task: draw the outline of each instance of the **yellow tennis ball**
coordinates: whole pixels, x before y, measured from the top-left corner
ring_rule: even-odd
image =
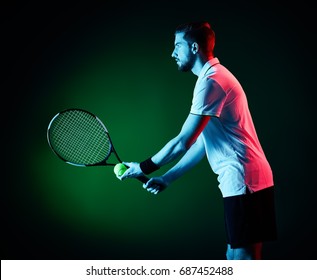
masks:
[[[118,176],[122,176],[125,171],[127,170],[127,168],[124,164],[120,163],[119,163],[115,165],[114,169],[114,173]]]

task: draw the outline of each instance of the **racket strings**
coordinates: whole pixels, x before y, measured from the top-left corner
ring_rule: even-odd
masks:
[[[57,116],[50,128],[50,132],[51,144],[55,151],[65,160],[74,163],[87,165],[99,163],[108,157],[111,151],[111,143],[108,134],[102,124],[91,114],[77,110],[71,110]]]

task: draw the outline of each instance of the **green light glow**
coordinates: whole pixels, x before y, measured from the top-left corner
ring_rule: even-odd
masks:
[[[67,12],[60,9],[39,13],[29,5],[11,17],[5,18],[6,26],[12,28],[10,39],[5,41],[12,47],[10,55],[10,76],[8,94],[12,101],[6,103],[10,113],[9,141],[14,154],[6,157],[10,169],[3,199],[7,207],[4,217],[7,221],[4,259],[45,258],[70,259],[223,259],[226,247],[225,240],[222,201],[216,178],[205,160],[156,197],[145,191],[138,180],[118,181],[111,167],[76,167],[62,162],[51,151],[46,138],[48,124],[55,114],[67,108],[83,108],[97,115],[106,125],[119,156],[124,161],[142,161],[157,152],[168,140],[177,135],[189,111],[196,78],[192,73],[180,73],[171,56],[174,40],[174,29],[179,24],[191,20],[210,20],[216,31],[216,57],[236,75],[245,89],[260,140],[272,165],[279,191],[284,201],[278,205],[279,212],[284,214],[279,223],[286,237],[284,248],[276,247],[274,256],[296,256],[295,246],[289,247],[290,243],[307,241],[306,236],[314,231],[298,231],[296,241],[288,230],[295,225],[294,216],[301,218],[310,211],[307,195],[307,191],[298,193],[298,186],[313,186],[296,174],[308,174],[305,164],[298,165],[293,162],[307,163],[309,160],[298,160],[308,146],[302,131],[294,133],[294,128],[302,128],[302,118],[289,118],[294,113],[305,116],[310,98],[297,98],[312,91],[307,88],[309,71],[300,71],[303,61],[312,61],[312,55],[303,46],[301,25],[288,19],[287,7],[283,7],[283,13],[259,9],[257,4],[232,8],[208,1],[202,5],[189,6],[182,11],[165,8],[158,14],[156,8],[133,12],[121,8],[114,11],[106,5],[97,9],[88,9],[80,4]],[[296,200],[300,194],[304,196],[301,214]],[[152,175],[163,174],[171,166],[166,166]],[[300,52],[301,59],[291,59]]]

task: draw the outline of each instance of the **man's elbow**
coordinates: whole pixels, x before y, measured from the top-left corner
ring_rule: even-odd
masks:
[[[184,147],[185,151],[189,150],[194,143],[196,142],[197,138],[196,136],[195,138],[189,139],[188,140],[184,142],[184,146],[186,147]]]
[[[174,139],[174,152],[178,155],[185,153],[190,147],[189,142],[180,135],[175,138]]]
[[[199,135],[198,133],[189,137],[181,133],[175,138],[174,139],[174,144],[176,147],[177,153],[180,154],[187,152],[196,141]]]
[[[192,145],[194,144],[196,139],[195,140],[189,139],[183,139],[178,142],[178,150],[182,152],[183,153],[184,153],[188,150],[189,150]]]

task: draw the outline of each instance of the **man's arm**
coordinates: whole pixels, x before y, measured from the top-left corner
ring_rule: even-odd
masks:
[[[196,141],[189,149],[180,160],[180,161],[165,173],[165,174],[160,177],[154,177],[149,180],[144,186],[149,192],[156,194],[162,190],[162,185],[164,189],[165,188],[174,181],[180,177],[189,170],[199,163],[205,155],[205,147],[201,135]]]
[[[205,127],[209,120],[211,116],[205,116],[199,115],[189,114],[179,134],[175,138],[170,141],[156,154],[152,158],[153,162],[160,167],[167,164],[172,161],[176,159],[187,151],[192,145],[196,140]]]
[[[192,168],[202,160],[206,153],[205,152],[205,148],[202,137],[200,137],[202,136],[198,137],[196,141],[184,155],[179,162],[166,172],[162,177],[166,185],[168,185],[180,177],[186,172]]]
[[[176,137],[171,140],[156,154],[151,158],[154,164],[160,167],[169,163],[185,153],[192,145],[196,141],[198,137],[205,127],[210,119],[210,116],[206,116],[200,115],[189,114],[180,132]],[[131,163],[123,162],[130,168],[119,178],[121,179],[137,177],[143,174],[141,169],[139,163]]]

